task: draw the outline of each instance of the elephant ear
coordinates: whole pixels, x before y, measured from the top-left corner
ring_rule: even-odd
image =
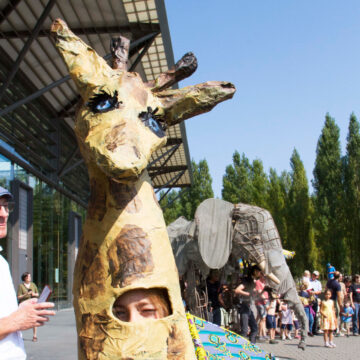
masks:
[[[182,216],[175,220],[175,221],[168,225],[167,230],[169,238],[172,248],[175,260],[179,275],[183,275],[188,269],[188,264],[189,260],[186,249],[189,242],[193,241],[194,226],[194,221],[188,221]]]
[[[221,268],[226,264],[232,249],[232,236],[233,232],[232,221],[232,216],[233,204],[219,199],[207,199],[199,205],[195,213],[195,221],[197,226],[199,251],[203,260],[208,267],[212,269],[217,269]]]

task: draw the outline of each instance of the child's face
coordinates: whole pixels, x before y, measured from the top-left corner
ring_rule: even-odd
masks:
[[[326,300],[330,299],[331,295],[332,294],[328,291],[324,293],[326,294],[324,295]]]
[[[350,303],[348,302],[346,302],[345,305],[346,308],[350,307]]]

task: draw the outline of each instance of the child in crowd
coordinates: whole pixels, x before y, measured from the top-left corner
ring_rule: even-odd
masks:
[[[279,342],[275,340],[276,324],[276,307],[278,300],[278,296],[273,291],[269,291],[269,299],[270,297],[268,304],[266,308],[267,313],[266,318],[266,327],[269,331],[270,340],[269,343],[272,344],[276,344]]]
[[[342,312],[341,313],[341,320],[344,327],[346,331],[346,336],[349,337],[350,335],[350,328],[352,320],[352,315],[353,317],[354,312],[353,308],[350,306],[350,302],[348,301],[346,301]]]
[[[301,338],[299,334],[300,326],[299,322],[293,310],[292,313],[292,317],[295,330],[294,334],[294,338],[296,339],[300,339]]]
[[[334,348],[337,346],[333,342],[333,333],[337,328],[337,322],[335,313],[335,309],[334,302],[331,298],[331,290],[326,290],[324,294],[325,300],[322,301],[320,310],[321,316],[321,328],[324,332],[324,337],[325,347]]]
[[[282,340],[285,340],[286,338],[291,340],[292,339],[291,334],[293,324],[292,313],[288,306],[287,302],[283,301],[280,308],[281,312],[281,334]]]

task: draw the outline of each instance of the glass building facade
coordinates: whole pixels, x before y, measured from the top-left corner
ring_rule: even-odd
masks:
[[[31,272],[34,281],[41,290],[47,283],[53,291],[51,300],[56,303],[57,308],[70,307],[72,300],[71,292],[72,282],[72,273],[81,232],[81,225],[86,213],[86,209],[68,198],[45,183],[10,161],[0,154],[0,185],[10,189],[13,193],[19,187],[18,201],[21,205],[15,218],[13,213],[9,218],[8,235],[6,239],[0,239],[0,244],[3,249],[1,253],[8,261],[11,267],[15,286],[21,282],[20,277],[24,270]],[[31,197],[26,198],[26,190],[31,193]],[[27,250],[27,244],[33,247]],[[22,185],[15,187],[14,183]],[[19,233],[15,237],[15,232]]]

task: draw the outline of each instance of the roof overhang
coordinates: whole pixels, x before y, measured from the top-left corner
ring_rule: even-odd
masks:
[[[120,34],[131,40],[129,68],[139,73],[145,81],[151,81],[174,65],[174,60],[164,1],[160,0],[85,0],[73,1],[39,0],[35,1],[15,0],[0,0],[0,46],[2,54],[0,61],[0,118],[0,138],[7,146],[0,146],[0,152],[29,171],[85,206],[89,193],[87,170],[80,155],[73,130],[75,108],[79,99],[75,86],[49,35],[50,26],[53,20],[59,17],[65,20],[71,29],[100,54],[109,59],[110,51],[109,46],[111,37]],[[170,127],[167,131],[168,141],[166,146],[153,154],[148,170],[156,189],[191,186],[191,166],[184,123]]]

